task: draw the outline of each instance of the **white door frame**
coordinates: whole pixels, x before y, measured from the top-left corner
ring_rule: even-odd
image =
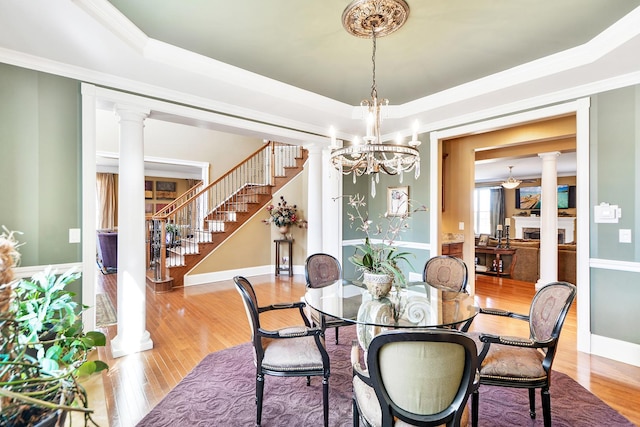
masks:
[[[443,140],[507,127],[512,127],[522,123],[570,114],[576,114],[576,150],[577,156],[576,183],[577,191],[576,210],[581,213],[577,216],[577,234],[580,238],[577,243],[576,260],[578,296],[577,301],[577,350],[591,354],[590,307],[590,285],[589,262],[590,247],[589,208],[589,118],[590,98],[582,98],[575,101],[475,123],[430,133],[430,177],[431,187],[430,212],[431,248],[439,248],[441,244],[441,211],[442,189],[441,175],[442,161],[440,154]],[[468,218],[466,223],[473,224],[473,218]]]

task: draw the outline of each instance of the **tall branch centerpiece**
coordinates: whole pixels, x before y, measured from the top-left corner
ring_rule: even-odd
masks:
[[[348,258],[362,274],[363,282],[367,287],[372,296],[377,299],[386,296],[394,283],[399,287],[404,287],[406,283],[406,278],[400,267],[401,263],[406,263],[410,268],[415,270],[409,259],[413,253],[399,250],[396,245],[401,233],[409,229],[408,218],[411,211],[407,205],[397,207],[400,213],[394,214],[388,212],[380,216],[380,221],[376,224],[369,217],[364,196],[356,195],[348,196],[349,200],[348,204],[352,211],[347,213],[351,227],[365,234],[364,243],[357,246],[355,254]],[[421,207],[416,210],[427,210],[422,205]],[[408,197],[405,203],[410,204]]]

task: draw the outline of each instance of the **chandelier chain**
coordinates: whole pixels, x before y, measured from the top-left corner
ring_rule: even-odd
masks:
[[[371,95],[372,99],[377,100],[377,95],[376,72],[376,51],[377,47],[375,26],[374,28],[373,26],[372,31],[373,48],[372,55],[372,80]]]

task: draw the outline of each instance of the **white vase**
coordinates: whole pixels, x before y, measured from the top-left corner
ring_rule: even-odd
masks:
[[[284,225],[279,227],[278,226],[278,230],[282,235],[284,240],[285,238],[286,240],[289,230],[289,225]]]
[[[364,284],[366,285],[369,292],[374,299],[379,299],[387,296],[392,287],[393,279],[391,275],[386,274],[372,273],[364,272],[363,279]]]

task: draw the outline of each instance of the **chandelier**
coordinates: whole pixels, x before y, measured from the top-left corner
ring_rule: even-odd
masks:
[[[509,166],[509,176],[507,180],[500,185],[506,189],[513,189],[517,188],[522,181],[518,180],[515,179],[512,175],[512,170],[513,166]]]
[[[347,6],[342,15],[343,26],[350,34],[363,38],[371,38],[373,43],[372,64],[372,82],[370,98],[360,102],[365,114],[365,134],[361,139],[357,138],[348,146],[338,147],[332,132],[331,153],[331,163],[344,175],[352,174],[354,183],[357,177],[367,174],[372,176],[372,196],[375,196],[375,185],[379,180],[379,174],[399,175],[401,184],[404,172],[415,170],[415,177],[418,178],[420,173],[420,155],[416,147],[421,144],[417,139],[417,124],[413,127],[412,140],[407,143],[383,143],[380,134],[381,116],[382,109],[388,105],[389,101],[383,98],[378,98],[376,79],[376,40],[397,30],[405,23],[409,13],[408,4],[403,0],[355,0]]]

